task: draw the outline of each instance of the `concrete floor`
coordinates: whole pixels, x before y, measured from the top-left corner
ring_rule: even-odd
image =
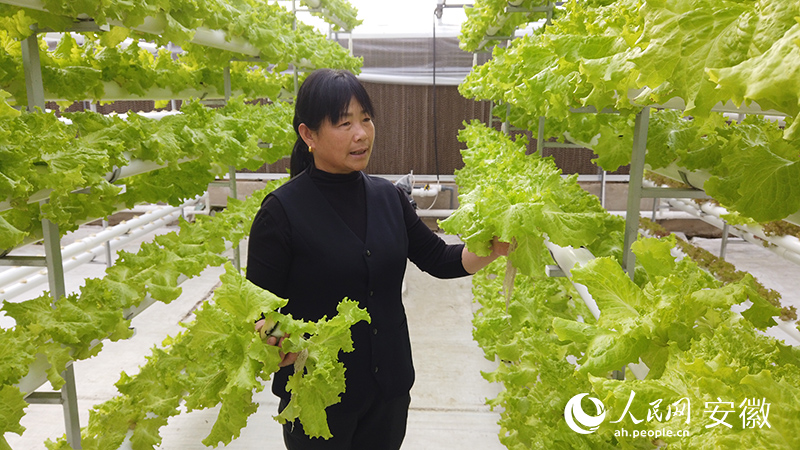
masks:
[[[409,264],[404,299],[408,316],[417,373],[417,382],[413,389],[407,436],[403,449],[421,450],[504,449],[498,440],[497,412],[492,412],[485,404],[485,399],[494,397],[500,388],[483,380],[479,372],[493,370],[494,363],[487,361],[471,337],[471,319],[475,306],[472,302],[470,278],[438,281]],[[183,283],[183,296],[168,305],[156,304],[133,320],[136,334],[132,339],[116,343],[106,342],[104,350],[97,357],[75,364],[81,424],[86,425],[90,407],[115,395],[115,384],[121,371],[134,374],[154,345],[159,345],[165,336],[178,333],[181,322],[191,320],[193,309],[212,294],[223,269],[210,267],[201,276]],[[728,259],[742,270],[748,270],[767,286],[782,292],[785,303],[800,307],[800,293],[796,289],[800,267],[787,262],[766,250],[732,238],[728,245]],[[14,450],[44,449],[44,440],[57,438],[65,433],[61,406],[45,405],[30,405],[21,423],[27,430],[21,437],[12,433],[5,436]],[[280,427],[271,417],[276,412],[277,402],[268,389],[254,396],[260,407],[240,436],[227,447],[234,449],[283,449]],[[216,408],[177,416],[162,431],[164,449],[206,449],[200,442],[207,434],[216,416]],[[86,277],[101,277],[106,266],[91,262],[67,274],[67,290],[77,289]],[[697,238],[696,243],[717,254],[720,240]],[[152,239],[151,235],[125,246],[134,251],[140,241]],[[24,253],[37,253],[42,247],[32,246]],[[84,226],[75,236],[91,231]],[[76,237],[70,236],[64,239],[65,244]],[[175,229],[167,227],[158,232],[165,232]]]

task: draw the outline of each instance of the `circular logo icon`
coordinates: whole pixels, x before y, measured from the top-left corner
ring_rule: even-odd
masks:
[[[598,429],[600,424],[604,421],[606,413],[603,403],[598,399],[594,397],[588,397],[594,403],[596,410],[596,415],[590,416],[583,411],[581,404],[581,400],[589,394],[583,393],[572,397],[567,403],[564,412],[565,419],[569,427],[574,431],[581,434],[590,434],[594,432]]]

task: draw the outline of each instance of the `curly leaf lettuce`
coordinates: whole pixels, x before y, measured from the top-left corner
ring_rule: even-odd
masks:
[[[89,422],[83,432],[83,449],[118,448],[126,438],[138,449],[152,449],[161,444],[160,429],[167,424],[169,418],[180,413],[182,404],[190,411],[220,406],[217,418],[203,442],[207,446],[229,443],[236,438],[258,406],[253,400],[253,393],[263,391],[265,380],[280,367],[279,347],[267,345],[253,329],[253,323],[263,313],[281,323],[281,330],[290,336],[283,344],[284,351],[309,351],[305,371],[293,376],[288,386],[293,394],[290,404],[277,419],[281,421],[299,419],[310,436],[331,437],[324,408],[338,402],[344,387],[344,368],[337,358],[340,351],[353,351],[349,327],[362,320],[369,320],[369,315],[354,302],[345,299],[339,306],[337,316],[314,323],[295,320],[277,311],[288,302],[254,285],[228,263],[213,297],[196,312],[195,320],[176,336],[166,338],[161,348],[155,348],[137,375],[122,374],[116,385],[120,395],[93,408]],[[50,448],[67,448],[63,440],[48,444]]]
[[[622,221],[609,215],[601,206],[598,199],[579,187],[575,176],[565,178],[550,158],[542,158],[538,153],[527,155],[524,141],[515,142],[501,133],[474,121],[459,133],[459,138],[469,146],[461,152],[467,166],[456,173],[456,180],[459,185],[459,209],[440,225],[445,231],[460,235],[469,248],[479,254],[488,254],[490,241],[494,235],[507,242],[516,241],[516,248],[510,257],[515,266],[533,276],[540,275],[544,266],[552,260],[543,244],[545,238],[561,246],[590,244],[605,235],[621,228]]]

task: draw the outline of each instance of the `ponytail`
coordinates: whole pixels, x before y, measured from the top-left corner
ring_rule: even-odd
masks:
[[[290,178],[293,178],[298,175],[307,168],[313,164],[313,156],[309,150],[308,146],[301,137],[298,137],[295,143],[291,154],[290,163]]]

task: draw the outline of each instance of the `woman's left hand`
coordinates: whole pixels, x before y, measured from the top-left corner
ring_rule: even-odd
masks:
[[[255,330],[268,345],[281,347],[283,342],[288,336],[288,335],[277,336],[264,334],[269,330],[265,330],[266,321],[265,319],[261,319],[255,323]],[[292,364],[297,360],[298,354],[293,352],[285,353],[279,350],[279,355],[281,359],[278,367],[283,367]]]
[[[506,242],[500,241],[498,237],[494,236],[491,243],[492,245],[492,254],[499,256],[508,256],[510,249],[510,243]]]
[[[491,245],[492,251],[490,255],[486,256],[479,256],[467,250],[466,245],[464,248],[462,254],[462,264],[464,268],[468,273],[473,274],[501,256],[508,256],[512,246],[509,243],[500,241],[498,237],[494,236],[492,240]]]

